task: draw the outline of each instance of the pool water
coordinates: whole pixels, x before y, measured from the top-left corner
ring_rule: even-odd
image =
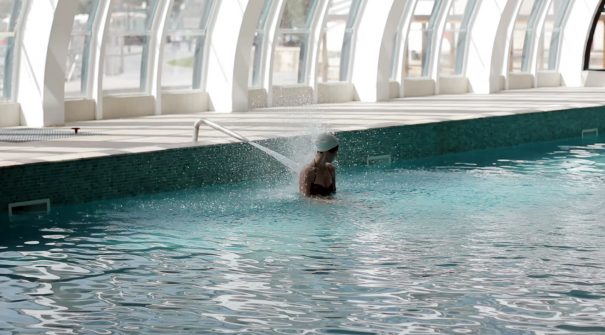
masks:
[[[294,178],[205,187],[200,189],[55,207],[49,215],[2,222],[0,238],[0,334],[196,334],[219,333],[344,334],[459,333],[516,334],[605,333],[605,144],[598,138],[590,142],[572,140],[455,155],[377,166],[338,169],[338,196],[328,201],[302,199],[297,193]]]

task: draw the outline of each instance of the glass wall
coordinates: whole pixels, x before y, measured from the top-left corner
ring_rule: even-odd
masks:
[[[111,0],[110,11],[109,34],[105,38],[105,50],[103,87],[104,91],[112,93],[123,92],[144,92],[147,72],[147,61],[151,29],[158,1],[154,0]]]
[[[454,0],[451,5],[448,15],[442,39],[440,55],[440,74],[445,75],[461,75],[463,72],[464,62],[468,32],[468,27],[478,0]]]
[[[272,8],[273,2],[272,0],[265,0],[261,14],[258,21],[251,50],[251,62],[249,76],[248,78],[250,87],[258,87],[262,86],[262,75],[264,72],[264,53],[266,49],[266,37],[268,33],[268,19]]]
[[[167,33],[163,52],[162,77],[162,87],[170,89],[201,89],[201,81],[205,56],[206,42],[214,1],[210,0],[175,0],[167,21]]]
[[[430,20],[438,7],[437,5],[442,1],[424,0],[418,0],[415,8],[407,37],[405,41],[403,75],[405,77],[422,77],[424,72],[428,71],[428,56],[430,44],[430,26],[435,22]]]
[[[522,3],[516,19],[512,35],[512,39],[510,44],[508,68],[510,72],[529,72],[531,64],[531,52],[536,34],[535,30],[540,11],[544,2],[543,0],[524,0]]]
[[[548,9],[540,39],[539,49],[538,66],[538,70],[556,70],[558,58],[560,41],[562,36],[561,33],[562,25],[565,18],[570,7],[571,0],[552,0],[551,4]]]
[[[12,77],[15,52],[16,37],[18,25],[24,4],[24,1],[18,0],[0,0],[0,100],[12,99]]]
[[[273,62],[273,73],[272,81],[274,85],[294,84],[306,82],[307,59],[310,40],[310,33],[311,25],[316,7],[316,0],[287,0],[283,12],[279,26],[278,31],[277,41],[272,60]]]
[[[70,39],[68,49],[65,72],[65,95],[69,97],[82,96],[87,96],[88,62],[90,58],[91,46],[91,37],[96,14],[98,10],[99,1],[87,0],[80,0],[77,11],[75,15]]]
[[[346,81],[349,55],[343,58],[343,50],[350,54],[350,47],[352,35],[357,14],[361,1],[359,0],[333,0],[330,5],[324,27],[322,31],[320,45],[320,53],[318,61],[319,79],[322,82],[335,81]]]
[[[605,46],[605,7],[600,9],[600,14],[597,19],[596,24],[592,38],[592,44],[591,44],[589,57],[587,60],[587,64],[585,64],[585,68],[590,69],[596,69],[601,70],[605,69],[604,44]]]

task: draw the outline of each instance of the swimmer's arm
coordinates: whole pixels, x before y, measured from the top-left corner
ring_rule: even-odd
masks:
[[[299,190],[302,194],[306,196],[310,196],[311,189],[311,185],[315,178],[315,173],[312,168],[308,167],[306,167],[301,171],[299,179]]]

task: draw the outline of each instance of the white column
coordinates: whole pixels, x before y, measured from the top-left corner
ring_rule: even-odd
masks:
[[[494,93],[503,89],[502,84],[505,60],[507,59],[511,34],[514,26],[514,19],[520,4],[520,0],[482,0],[478,2],[474,22],[469,28],[468,50],[466,64],[466,76],[469,81],[471,91],[475,93]]]
[[[402,12],[407,1],[388,0],[372,1],[366,3],[361,15],[357,35],[357,39],[353,49],[352,80],[361,101],[381,101],[389,99],[389,83],[395,36]]]
[[[19,66],[16,72],[19,77],[17,99],[23,112],[24,124],[28,126],[41,127],[46,126],[63,125],[65,120],[64,103],[64,86],[67,49],[70,38],[73,20],[78,4],[77,0],[51,0],[47,1],[32,1],[26,14],[22,34]]]
[[[428,64],[430,77],[432,79],[437,83],[439,78],[439,61],[442,41],[443,39],[442,37],[445,29],[445,25],[453,0],[443,0],[444,2],[441,9],[439,13],[437,13],[436,23],[431,40],[432,42],[430,59]],[[435,85],[436,89],[438,89],[438,85]]]
[[[92,33],[93,42],[91,40],[92,49],[90,57],[91,63],[90,61],[89,90],[92,98],[95,102],[95,116],[97,120],[103,119],[103,90],[104,53],[105,39],[108,33],[110,16],[110,0],[101,0],[98,10],[99,11],[95,18],[94,27]]]
[[[262,87],[266,90],[267,98],[267,106],[272,106],[273,104],[272,84],[273,64],[273,58],[278,36],[279,25],[281,21],[282,14],[286,4],[286,0],[274,0],[274,2],[269,18],[267,33],[265,37],[266,41],[263,46],[266,48],[264,53],[265,57],[262,61],[264,62],[262,78]]]
[[[216,12],[214,28],[211,32],[210,50],[207,71],[206,91],[208,92],[211,105],[214,110],[223,112],[248,111],[248,80],[252,42],[258,21],[263,5],[263,0],[230,0],[218,2],[219,7]]]
[[[399,31],[400,38],[396,45],[397,49],[393,55],[395,80],[399,83],[399,95],[403,97],[403,90],[405,58],[406,56],[405,52],[407,37],[408,36],[415,8],[419,0],[408,0],[402,14],[395,34]]]
[[[173,4],[173,0],[167,0],[159,3],[154,20],[151,32],[149,49],[150,51],[147,66],[147,81],[146,86],[153,97],[155,101],[154,112],[157,115],[161,114],[161,81],[163,53],[163,49],[165,42],[166,26],[166,22]]]
[[[549,9],[551,5],[551,0],[546,0],[542,3],[542,7],[540,9],[535,27],[534,37],[530,58],[530,72],[534,77],[534,87],[537,87],[537,78],[536,78],[538,62],[538,53],[541,48],[540,43],[544,26],[545,20]]]
[[[323,28],[325,25],[327,17],[327,12],[329,9],[331,1],[329,0],[318,0],[317,5],[310,28],[310,32],[309,45],[308,44],[309,51],[306,62],[306,73],[305,78],[306,84],[313,88],[313,101],[317,104],[317,63],[319,55],[319,50]]]
[[[573,0],[569,12],[568,17],[562,28],[562,39],[561,43],[558,70],[561,73],[563,82],[565,86],[576,87],[583,85],[582,75],[585,49],[595,14],[599,10],[600,0]]]

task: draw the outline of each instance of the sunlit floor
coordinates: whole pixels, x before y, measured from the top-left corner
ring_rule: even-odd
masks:
[[[540,89],[509,91],[488,95],[467,94],[463,95],[442,95],[414,98],[396,99],[388,102],[370,103],[354,102],[346,103],[258,109],[243,113],[220,113],[210,112],[194,114],[166,115],[123,119],[77,122],[55,129],[72,133],[71,127],[80,127],[78,135],[63,136],[50,140],[23,142],[0,142],[0,167],[41,162],[70,160],[119,154],[143,152],[190,146],[233,142],[237,140],[205,126],[200,127],[199,143],[192,142],[193,125],[196,120],[205,118],[237,132],[253,140],[308,134],[321,127],[334,131],[342,131],[437,122],[528,113],[540,111],[551,111],[605,105],[605,88],[544,88]],[[0,135],[5,132],[23,128],[0,128]]]

